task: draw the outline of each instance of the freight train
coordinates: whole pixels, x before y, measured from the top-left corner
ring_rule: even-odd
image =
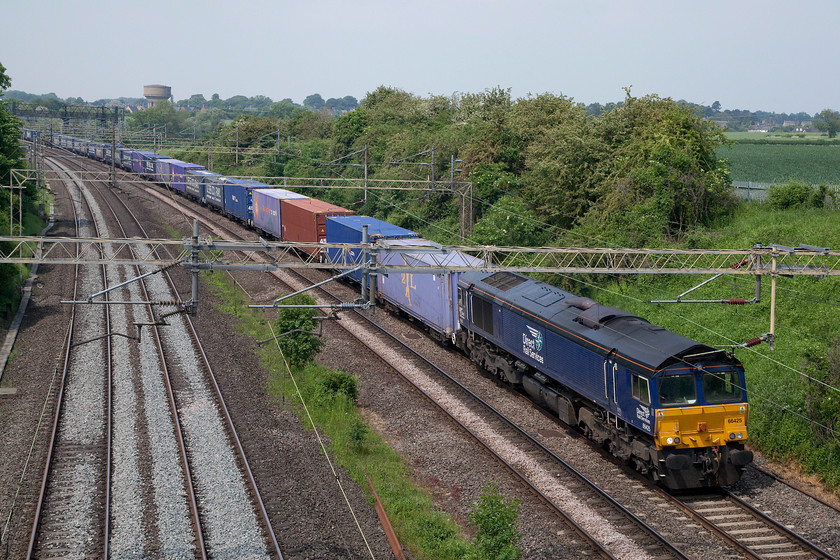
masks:
[[[743,365],[729,352],[710,347],[654,325],[637,316],[508,270],[485,272],[375,275],[378,301],[420,323],[439,341],[455,346],[492,375],[528,393],[532,399],[636,469],[669,489],[678,490],[734,484],[754,455],[744,445],[747,440],[749,410]],[[380,264],[410,264],[414,269],[435,264],[427,249],[445,250],[414,232],[284,189],[273,188],[263,183],[218,175],[199,166],[152,153],[55,134],[47,141],[69,151],[115,165],[159,183],[279,240],[299,242],[360,243],[365,225]],[[468,255],[452,251],[446,259],[454,265],[482,264]],[[338,250],[328,249],[322,257],[336,263]],[[35,131],[24,131],[24,138],[35,139]],[[360,282],[362,272],[356,271],[350,277]],[[385,251],[397,244],[403,252]]]

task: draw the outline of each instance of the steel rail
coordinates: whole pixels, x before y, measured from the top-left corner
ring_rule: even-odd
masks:
[[[55,412],[52,424],[50,439],[47,450],[47,455],[36,506],[33,524],[27,549],[26,558],[30,560],[33,556],[42,511],[45,499],[48,480],[57,437],[59,420],[62,407],[68,369],[70,360],[72,336],[74,331],[76,307],[73,305],[64,344],[62,373],[56,398]],[[74,297],[78,290],[79,267],[77,265],[74,270]],[[73,209],[76,232],[79,226],[75,205],[71,205]]]
[[[251,468],[221,391],[216,380],[215,375],[189,315],[184,315],[192,339],[200,355],[208,377],[214,389],[218,404],[240,463],[240,466],[244,472],[259,514],[260,521],[273,549],[273,554],[280,560],[284,559],[282,553]],[[140,221],[124,201],[118,197],[125,210],[131,215],[137,226],[144,236],[148,236]],[[177,299],[182,300],[169,273],[165,271],[164,275]]]
[[[735,503],[755,518],[773,529],[787,538],[794,544],[802,548],[816,558],[826,560],[838,560],[836,556],[832,555],[801,535],[776,520],[766,513],[745,501],[727,489],[722,489],[723,495],[729,500]]]
[[[191,514],[191,520],[197,543],[196,547],[201,558],[206,559],[207,553],[195,489],[192,479],[188,454],[179,416],[174,392],[159,331],[156,325],[151,325],[162,370],[162,376],[166,389],[175,430],[174,430],[184,476],[185,490]],[[121,232],[126,235],[125,229],[116,212],[107,199],[103,196],[103,200],[109,208]],[[144,298],[149,301],[144,279],[140,279],[139,286]],[[140,230],[145,234],[142,227],[134,214],[129,212]],[[150,317],[154,317],[153,309],[151,305],[146,307]],[[140,273],[139,267],[135,267],[136,273]]]
[[[688,556],[678,549],[663,536],[613,498],[571,465],[545,446],[521,427],[437,365],[410,347],[395,335],[359,311],[354,309],[356,315],[383,333],[392,341],[414,356],[444,378],[510,428],[520,437],[549,457],[625,517],[662,545],[667,552],[682,560],[689,560]],[[558,506],[545,496],[522,474],[512,465],[493,450],[488,442],[483,441],[441,404],[411,380],[403,376],[407,381],[450,417],[458,425],[466,431],[496,457],[510,470],[550,505],[558,510],[577,530],[582,531],[584,538],[592,539],[598,546],[602,546]],[[398,373],[400,369],[380,355],[364,341],[360,341]],[[350,335],[355,336],[348,326],[339,323]],[[337,297],[321,287],[322,291],[331,297]]]
[[[563,510],[560,506],[553,502],[549,497],[544,494],[532,483],[528,480],[527,476],[520,472],[512,465],[499,455],[485,442],[476,434],[457,419],[441,404],[434,400],[434,398],[424,392],[421,388],[417,387],[423,395],[437,406],[472,437],[483,446],[527,486],[536,495],[547,504],[580,536],[607,558],[614,559],[613,555],[591,535],[568,515]],[[194,212],[192,215],[212,228],[220,227],[217,221],[211,222],[204,216],[198,217]],[[400,370],[393,365],[389,363],[388,360],[381,356],[364,341],[359,341],[373,352],[384,362],[397,371]],[[674,548],[675,557],[684,560],[688,558],[679,551]],[[272,271],[272,274],[281,282],[288,284],[288,281],[279,276],[277,272]],[[176,205],[176,202],[167,200],[166,197],[158,196],[159,199],[169,204]],[[501,416],[501,414],[479,398],[474,395],[481,402],[490,408],[495,413]],[[535,441],[517,426],[513,424],[518,430],[522,434],[530,440]],[[355,338],[355,334],[344,325],[339,325],[344,329]],[[251,258],[262,259],[263,255],[258,253],[251,255]],[[538,446],[543,448],[544,451],[551,452],[544,448],[539,442],[535,442]],[[420,356],[426,363],[431,364],[428,360]],[[324,292],[333,297],[328,291],[321,288]],[[382,329],[389,336],[393,338],[393,335]],[[568,468],[574,470],[571,466],[563,462]],[[602,492],[595,485],[596,492]],[[233,232],[227,228],[223,228],[232,234]],[[659,535],[656,532],[649,528],[654,534]],[[630,516],[634,515],[625,509]],[[407,377],[406,380],[414,385]],[[510,421],[502,416],[506,422]],[[150,192],[157,194],[155,190]],[[461,386],[465,391],[469,390]],[[447,374],[441,370],[444,375],[448,375]],[[398,339],[397,343],[402,343]],[[558,456],[558,460],[563,461]],[[364,319],[368,318],[361,315]]]
[[[57,399],[56,408],[45,467],[27,552],[27,558],[31,558],[35,551],[36,542],[47,489],[58,437],[58,430],[61,419],[67,378],[70,367],[70,359],[75,323],[76,307],[73,305],[65,344],[63,366],[59,392]],[[107,559],[109,555],[110,523],[110,498],[112,474],[111,461],[113,455],[112,444],[112,350],[110,341],[105,345],[106,355],[105,398],[105,475],[103,544],[103,558]],[[70,174],[66,167],[54,162],[55,167],[62,168],[66,176],[61,180],[78,184],[77,179]],[[79,264],[74,269],[74,299],[78,292],[78,280]],[[75,204],[71,204],[73,212],[75,228],[78,233],[79,219]],[[105,314],[106,329],[110,331],[110,313],[106,307]],[[108,284],[106,269],[102,265],[101,271],[104,286]],[[93,222],[94,228],[98,231],[97,225]]]

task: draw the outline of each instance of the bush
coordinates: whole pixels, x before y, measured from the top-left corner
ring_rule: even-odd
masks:
[[[330,402],[340,398],[346,399],[349,402],[354,401],[358,396],[357,378],[343,371],[329,370],[318,378],[317,383],[316,394],[320,401]]]
[[[833,201],[837,196],[825,185],[814,187],[802,181],[791,181],[787,183],[773,186],[768,189],[768,197],[771,207],[779,209],[802,208],[823,208],[827,201]]]
[[[291,367],[300,367],[312,361],[325,343],[313,333],[317,325],[316,321],[311,318],[315,309],[307,308],[281,308],[277,319],[275,328],[278,334],[277,343]],[[312,305],[316,302],[310,295],[302,294],[284,301],[289,305]]]
[[[515,560],[522,557],[522,551],[517,544],[522,536],[517,527],[520,504],[520,499],[507,499],[500,493],[497,485],[491,482],[484,488],[479,501],[474,503],[469,517],[470,525],[476,529],[475,543],[480,557],[497,560]]]

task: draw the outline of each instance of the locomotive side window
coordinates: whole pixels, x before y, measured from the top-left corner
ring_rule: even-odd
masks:
[[[649,380],[636,374],[632,374],[631,384],[632,382],[632,396],[647,405],[651,404],[649,389]]]
[[[729,371],[717,373],[704,373],[702,379],[703,391],[706,402],[711,403],[718,403],[738,401],[741,400],[741,394],[740,377],[736,371]]]
[[[694,375],[674,375],[672,376],[664,376],[659,379],[658,391],[660,404],[666,405],[679,404],[694,404],[697,400],[697,395]]]
[[[473,322],[478,328],[490,334],[494,334],[493,323],[493,308],[490,302],[479,297],[472,296],[471,300],[472,306]]]

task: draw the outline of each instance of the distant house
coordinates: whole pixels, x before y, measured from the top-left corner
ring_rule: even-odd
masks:
[[[797,121],[787,120],[783,122],[783,127],[789,128],[795,132],[808,132],[812,125],[812,121],[805,121],[799,122]]]
[[[768,125],[762,124],[753,124],[748,128],[748,132],[762,133],[766,133],[769,132],[769,127],[766,126]]]

